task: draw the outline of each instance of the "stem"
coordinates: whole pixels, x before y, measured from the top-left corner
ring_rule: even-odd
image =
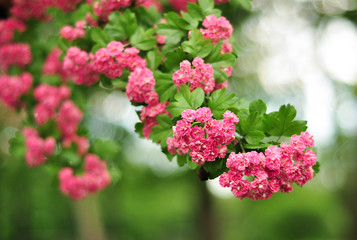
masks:
[[[88,196],[79,202],[75,202],[73,205],[74,207],[76,220],[78,228],[79,240],[106,240],[104,229],[102,225],[100,215],[100,211],[97,196]]]
[[[241,140],[242,139],[238,140],[240,147],[243,153],[246,153],[241,141]]]

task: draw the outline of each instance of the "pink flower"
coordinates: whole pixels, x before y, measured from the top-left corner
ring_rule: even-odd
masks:
[[[29,44],[15,43],[11,43],[6,45],[0,46],[0,69],[1,71],[1,67],[5,73],[10,65],[16,65],[20,67],[24,67],[29,64],[32,60],[32,56],[30,46]]]
[[[206,94],[214,90],[215,82],[213,76],[213,67],[209,64],[204,63],[203,59],[197,57],[193,60],[192,64],[195,68],[191,68],[191,63],[186,60],[180,63],[180,70],[176,71],[173,75],[173,83],[179,87],[183,84],[189,84],[191,93],[195,88],[201,87]]]
[[[25,94],[29,91],[32,86],[32,83],[33,79],[31,74],[29,73],[24,73],[20,76],[14,76],[0,75],[0,97],[3,102],[7,105],[11,107],[18,107],[20,104],[21,96]]]
[[[63,64],[60,60],[60,58],[61,50],[57,48],[54,48],[47,57],[43,66],[43,74],[46,75],[59,75],[64,80],[62,81],[67,81],[69,76],[68,75],[63,69]]]
[[[230,38],[232,34],[233,30],[233,28],[229,21],[224,17],[220,17],[218,18],[214,15],[208,15],[204,20],[202,24],[206,29],[202,29],[201,27],[200,31],[202,32],[204,38],[208,38],[211,39],[213,44],[217,44],[220,40],[225,40]]]
[[[54,138],[53,137],[49,137],[45,139],[40,138],[38,133],[37,130],[29,127],[26,127],[22,132],[25,137],[26,141],[26,147],[27,151],[25,157],[27,163],[30,167],[34,167],[42,164],[45,163],[49,156],[52,155],[55,149],[56,142]]]
[[[93,10],[96,15],[101,19],[103,20],[107,20],[109,15],[114,11],[118,10],[122,8],[126,8],[130,6],[133,2],[133,0],[99,0],[94,3],[94,7]]]
[[[83,198],[90,193],[94,193],[107,187],[111,182],[111,178],[107,169],[107,165],[105,161],[101,161],[97,155],[91,154],[87,154],[84,159],[85,163],[84,167],[85,171],[83,175],[78,176],[74,176],[72,168],[62,168],[59,173],[58,176],[60,183],[60,189],[63,194],[68,195],[75,200],[79,200]]]
[[[59,110],[58,116],[57,118],[58,126],[62,133],[62,136],[66,138],[70,138],[74,136],[77,132],[78,126],[81,121],[83,117],[83,114],[81,110],[70,100],[66,100],[62,105]]]
[[[26,27],[22,22],[15,19],[14,19],[8,18],[10,19],[0,20],[0,33],[1,31],[0,40],[0,45],[3,45],[12,42],[14,38],[14,32],[16,31],[21,32],[25,31]]]
[[[146,68],[146,61],[139,56],[138,55],[140,51],[134,47],[124,49],[123,43],[116,41],[111,41],[107,46],[107,48],[102,48],[98,50],[95,54],[93,66],[96,71],[104,74],[109,78],[113,79],[121,76],[124,69],[127,68],[131,71],[135,71],[138,68]]]
[[[70,42],[79,38],[83,38],[85,36],[85,32],[84,28],[86,24],[86,22],[84,21],[79,21],[75,24],[75,28],[72,27],[68,25],[62,27],[60,32],[62,37],[66,39]]]
[[[191,122],[195,120],[196,118],[196,111],[191,109],[185,109],[187,110],[183,111],[181,115],[183,119],[189,122]]]
[[[224,158],[227,153],[227,145],[234,140],[235,123],[227,120],[219,121],[215,119],[212,119],[212,114],[210,108],[205,107],[195,110],[187,109],[182,114],[182,120],[177,121],[176,126],[173,127],[173,138],[168,138],[167,143],[169,153],[174,154],[183,155],[189,153],[192,159],[192,161],[200,165],[204,164],[207,161],[214,161],[218,158]],[[196,125],[198,122],[203,123],[203,126]],[[229,164],[229,157],[226,164]]]
[[[151,132],[152,127],[158,125],[156,118],[157,115],[164,114],[170,115],[170,113],[165,109],[169,104],[169,102],[165,102],[163,103],[152,103],[147,106],[143,107],[141,111],[140,116],[141,121],[145,123],[145,125],[143,131],[143,135],[148,139]]]
[[[74,83],[79,85],[82,84],[89,86],[99,81],[99,74],[97,74],[93,65],[94,57],[91,53],[89,54],[83,51],[76,47],[72,47],[67,50],[67,54],[64,58],[63,67],[67,74],[73,78]]]
[[[158,103],[158,96],[154,89],[155,85],[155,80],[153,74],[150,69],[146,68],[137,68],[136,70],[132,72],[129,76],[128,83],[126,87],[126,94],[130,101],[135,102],[144,102],[148,104]]]
[[[276,146],[271,146],[266,149],[265,154],[253,151],[246,153],[231,153],[228,158],[226,164],[230,171],[221,175],[220,180],[221,186],[226,187],[230,187],[235,196],[240,199],[247,197],[253,200],[264,199],[270,198],[272,194],[279,191],[284,192],[289,192],[293,191],[291,183],[295,182],[300,185],[304,185],[305,183],[313,178],[313,171],[312,166],[316,164],[316,154],[310,149],[306,149],[305,141],[310,145],[313,145],[311,135],[302,132],[300,136],[294,135],[291,139],[291,146],[286,143],[282,143],[280,148]],[[242,179],[245,176],[251,176],[256,177],[250,182]],[[244,180],[244,186],[241,185]]]
[[[47,84],[40,84],[34,91],[34,95],[35,99],[39,102],[35,107],[34,116],[36,123],[39,125],[45,124],[49,119],[53,119],[56,113],[56,111],[60,104],[71,96],[71,92],[70,88],[64,85],[59,87],[51,86]]]

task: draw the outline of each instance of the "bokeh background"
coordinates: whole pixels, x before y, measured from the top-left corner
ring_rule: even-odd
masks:
[[[169,162],[156,144],[140,138],[134,132],[134,126],[138,119],[134,109],[123,94],[99,90],[89,99],[85,123],[91,131],[91,138],[114,139],[122,144],[116,160],[120,170],[118,182],[95,196],[91,196],[80,202],[74,202],[60,194],[55,178],[44,168],[28,168],[23,161],[15,161],[9,154],[9,140],[18,130],[21,124],[21,115],[0,105],[0,239],[84,239],[117,239],[134,240],[139,239],[172,240],[209,239],[229,240],[233,239],[252,240],[270,239],[279,240],[334,240],[357,239],[357,112],[357,0],[253,0],[253,11],[249,12],[242,9],[232,10],[223,6],[225,14],[235,27],[236,46],[240,56],[234,68],[228,91],[236,92],[241,99],[252,100],[259,98],[267,103],[269,111],[277,111],[282,104],[292,104],[298,109],[298,118],[308,120],[308,130],[315,138],[321,169],[315,178],[303,187],[295,186],[293,192],[288,194],[279,193],[267,200],[254,201],[247,199],[241,201],[220,187],[216,181],[201,182],[194,173],[185,168],[178,168],[175,161]]]

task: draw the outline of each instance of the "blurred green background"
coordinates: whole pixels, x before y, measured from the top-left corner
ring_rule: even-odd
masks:
[[[268,111],[277,111],[280,105],[290,103],[298,109],[298,118],[308,120],[309,131],[315,138],[321,170],[317,176],[303,187],[295,186],[291,194],[278,193],[270,199],[257,201],[235,199],[230,192],[219,187],[217,181],[201,182],[194,173],[184,168],[178,168],[176,163],[167,161],[157,145],[138,137],[134,132],[134,125],[138,118],[124,95],[118,92],[110,93],[100,90],[90,98],[84,123],[91,129],[91,138],[113,139],[121,143],[121,150],[116,159],[121,173],[120,181],[95,196],[90,196],[80,202],[74,202],[60,193],[53,176],[44,167],[28,168],[25,163],[13,160],[8,152],[8,140],[16,133],[21,123],[19,115],[0,105],[0,239],[126,239],[164,239],[213,239],[226,240],[237,239],[250,240],[273,239],[320,240],[357,239],[357,178],[355,172],[357,168],[357,99],[356,95],[357,77],[357,4],[356,0],[254,0],[252,13],[239,9],[234,12],[228,8],[223,9],[235,28],[236,46],[239,51],[239,59],[233,71],[229,91],[236,92],[240,98],[251,100],[259,98],[268,103]]]

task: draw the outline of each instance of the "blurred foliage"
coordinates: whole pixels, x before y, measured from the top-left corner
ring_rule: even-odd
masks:
[[[205,231],[212,234],[211,239],[227,240],[236,239],[250,240],[271,239],[282,240],[357,239],[357,205],[356,170],[357,132],[347,136],[336,123],[336,137],[330,145],[318,149],[319,159],[322,163],[322,171],[319,176],[303,188],[296,186],[293,192],[289,194],[279,193],[271,199],[255,202],[248,199],[241,201],[234,198],[225,199],[210,195],[201,195],[206,186],[205,182],[200,182],[192,172],[184,171],[175,171],[160,177],[150,166],[128,158],[129,146],[137,144],[133,135],[123,128],[107,123],[103,124],[96,122],[97,130],[102,133],[109,131],[112,135],[111,139],[121,142],[121,149],[103,143],[109,139],[105,138],[95,143],[95,149],[100,152],[106,149],[104,154],[112,160],[108,164],[116,182],[94,198],[75,203],[60,193],[56,179],[44,168],[29,168],[24,161],[8,154],[8,139],[14,135],[21,122],[21,113],[16,113],[0,106],[0,239],[10,240],[24,239],[35,240],[80,239],[79,227],[81,219],[86,218],[95,221],[93,201],[97,204],[100,212],[99,221],[103,228],[107,239],[153,239],[157,240],[204,239]],[[238,93],[241,98],[251,99],[260,98],[265,100],[290,99],[295,93],[297,103],[301,100],[301,92],[288,90],[278,96],[270,96],[259,82],[257,75],[252,74],[247,76],[235,76],[230,83],[230,91]],[[258,13],[249,14],[242,8],[234,9],[222,4],[220,8],[238,30],[242,28],[246,19]],[[46,38],[48,31],[57,31],[61,23],[54,21],[54,26],[45,27],[39,24],[37,30],[43,33],[44,38],[38,40],[38,44],[49,43],[50,39]],[[350,11],[339,15],[356,23],[357,11]],[[357,87],[339,88],[341,96],[350,90],[356,94]],[[89,206],[85,217],[77,210],[80,205]],[[35,46],[34,59],[43,59],[45,52],[37,52]],[[204,225],[206,215],[208,211],[211,221],[210,225]],[[241,37],[237,44],[239,48],[244,48],[244,42]],[[32,66],[39,69],[43,62],[40,61]],[[84,104],[87,100],[85,96],[78,96]],[[70,21],[63,17],[57,21]],[[145,154],[138,151],[138,158]],[[212,205],[205,205],[210,198]],[[91,121],[90,116],[86,115],[86,120]],[[332,17],[322,14],[324,18]],[[52,46],[48,45],[47,52]],[[19,41],[26,41],[26,37]]]

